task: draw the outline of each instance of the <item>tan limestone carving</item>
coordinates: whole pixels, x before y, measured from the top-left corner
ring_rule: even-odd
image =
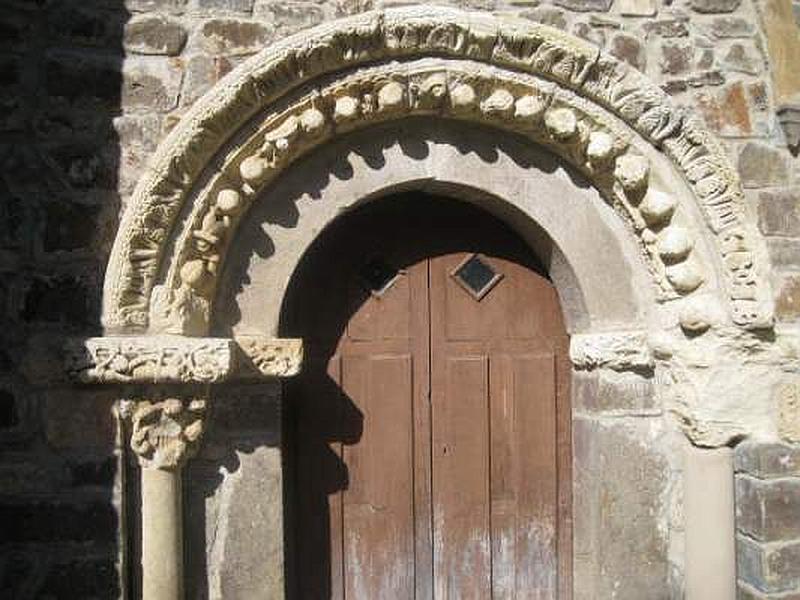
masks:
[[[197,398],[186,399],[174,398],[167,398],[159,401],[139,400],[128,401],[133,405],[126,412],[130,413],[131,429],[131,437],[130,444],[142,467],[169,470],[176,470],[197,451],[204,428],[204,418],[206,410],[206,400]]]
[[[614,332],[612,333],[586,334],[572,335],[570,343],[570,358],[575,368],[581,370],[590,370],[598,368],[605,368],[617,371],[652,371],[654,364],[653,354],[644,332]]]
[[[245,365],[251,367],[257,375],[268,377],[289,377],[299,374],[302,365],[303,353],[303,344],[301,339],[277,339],[258,336],[243,336],[235,338],[246,358]]]
[[[153,336],[102,337],[68,340],[64,347],[65,369],[69,378],[80,383],[97,384],[175,384],[183,383],[213,384],[240,378],[290,377],[299,373],[302,366],[303,352],[302,339],[279,339],[262,336],[244,336],[233,339],[219,338],[203,338],[159,335]],[[234,351],[238,344],[238,352]]]
[[[684,175],[715,237],[720,263],[726,274],[733,321],[744,327],[762,327],[770,323],[768,283],[761,273],[752,227],[743,222],[743,197],[738,178],[718,144],[646,77],[579,40],[546,26],[442,8],[410,7],[362,14],[290,38],[248,61],[184,117],[159,150],[146,177],[138,185],[114,247],[106,281],[104,321],[109,328],[133,331],[149,327],[199,336],[207,333],[207,313],[219,267],[236,224],[253,195],[303,152],[339,133],[401,115],[442,113],[520,132],[547,146],[583,171],[640,236],[640,242],[663,298],[693,292],[704,280],[701,265],[692,260],[691,248],[664,261],[658,246],[658,230],[672,222],[674,211],[647,184],[646,170],[635,153],[628,153],[628,128],[667,154]],[[174,232],[179,214],[191,213],[189,230]],[[163,286],[155,303],[152,297],[155,284]],[[247,131],[248,123],[258,123],[256,132]],[[174,240],[174,255],[164,255]],[[163,282],[156,281],[157,273],[167,273]],[[198,188],[199,179],[213,182]],[[233,139],[240,140],[217,155]]]
[[[70,378],[83,383],[213,383],[221,381],[228,377],[232,366],[232,340],[215,338],[190,338],[174,336],[146,336],[142,337],[104,337],[69,341],[65,348],[65,367]]]

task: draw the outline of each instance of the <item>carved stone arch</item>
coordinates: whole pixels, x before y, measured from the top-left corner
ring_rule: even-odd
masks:
[[[583,296],[573,324],[588,305],[602,305],[602,285],[586,274],[612,262],[609,273],[623,287],[632,304],[604,319],[572,327],[571,356],[576,375],[601,373],[614,381],[635,380],[659,398],[647,407],[659,418],[673,412],[693,445],[722,447],[745,435],[773,435],[776,426],[766,397],[780,365],[796,358],[762,332],[773,324],[765,245],[747,218],[740,180],[717,141],[643,75],[580,40],[546,26],[446,8],[419,6],[366,13],[305,31],[264,50],[231,73],[187,113],[159,147],[133,193],[116,238],[105,279],[103,319],[108,337],[83,340],[69,357],[69,372],[80,382],[151,385],[151,397],[124,407],[143,470],[143,559],[147,597],[176,599],[182,595],[180,468],[201,437],[209,384],[217,387],[214,400],[236,402],[237,391],[222,384],[238,378],[290,376],[298,372],[302,354],[299,340],[272,340],[256,336],[209,338],[226,259],[242,260],[238,225],[255,226],[259,209],[286,192],[286,182],[303,176],[300,168],[350,142],[403,122],[429,123],[441,130],[486,130],[568,168],[589,185],[572,199],[571,214],[603,213],[586,221],[600,247],[611,249],[579,264],[583,239],[564,241],[567,233],[506,189],[469,180],[464,174],[430,171],[415,179],[400,174],[392,186],[412,185],[433,190],[473,190],[476,203],[504,203],[508,211],[517,210],[549,236]],[[729,448],[723,448],[715,465],[720,502],[704,504],[706,471],[690,468],[684,494],[702,505],[687,511],[686,522],[722,521],[713,548],[705,548],[702,540],[686,538],[687,598],[732,598],[733,514]],[[642,447],[675,425],[663,418],[654,430],[635,425]],[[739,383],[748,378],[765,383],[763,394]],[[583,531],[598,532],[604,524],[591,521]],[[348,207],[344,195],[326,210]],[[336,215],[320,213],[322,228]],[[374,186],[373,197],[391,189]],[[288,270],[300,257],[287,257]],[[269,299],[280,303],[282,289]],[[703,466],[705,457],[686,463]],[[560,288],[556,268],[550,274]]]
[[[419,115],[470,121],[522,135],[552,151],[585,175],[630,227],[662,301],[711,290],[719,294],[733,324],[750,330],[771,325],[771,300],[760,239],[747,222],[740,181],[720,146],[703,128],[642,75],[584,42],[546,26],[451,9],[410,7],[370,13],[331,23],[289,38],[245,62],[191,109],[159,148],[134,193],[113,248],[105,282],[103,321],[111,333],[162,332],[189,335],[206,335],[218,276],[238,222],[252,201],[301,155],[341,134],[382,122]],[[701,265],[693,250],[701,238],[710,248],[710,264]],[[653,165],[667,157],[669,165]]]

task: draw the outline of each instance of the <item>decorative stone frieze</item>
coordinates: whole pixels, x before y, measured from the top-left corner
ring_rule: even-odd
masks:
[[[691,236],[665,249],[661,230],[670,224],[686,227],[671,191],[658,189],[649,182],[642,156],[630,146],[637,136],[665,152],[684,175],[712,233],[721,270],[725,272],[733,322],[748,329],[770,325],[769,292],[751,230],[743,221],[744,203],[738,178],[718,144],[649,80],[591,45],[545,26],[441,8],[411,7],[362,14],[288,39],[242,65],[225,86],[198,102],[177,126],[155,156],[149,173],[139,184],[115,245],[106,282],[104,321],[109,328],[130,331],[146,329],[204,336],[216,279],[237,222],[254,196],[300,155],[335,135],[390,119],[419,115],[464,119],[523,134],[554,151],[585,174],[633,228],[663,300],[692,293],[706,282],[706,267],[693,258]],[[174,232],[179,214],[190,214],[187,226]],[[164,281],[156,282],[156,273],[165,273]]]
[[[212,384],[237,378],[288,377],[298,374],[302,364],[302,339],[277,339],[261,336],[250,336],[235,339],[217,338],[197,338],[160,335],[133,337],[104,337],[68,340],[64,348],[65,369],[69,378],[80,383],[99,384],[178,384],[183,383]],[[237,354],[246,358],[237,360]],[[237,342],[240,349],[236,352]]]
[[[298,374],[301,368],[303,356],[303,345],[301,339],[276,339],[257,336],[244,336],[235,338],[247,360],[243,361],[246,365],[241,371],[248,371],[247,367],[252,367],[254,376],[275,377],[290,377]]]
[[[570,358],[575,368],[579,370],[590,370],[598,368],[604,368],[616,371],[628,371],[651,372],[654,367],[654,358],[646,336],[644,332],[618,332],[572,335],[570,343]]]
[[[65,367],[70,378],[83,383],[215,383],[227,378],[232,368],[232,340],[215,338],[190,338],[174,336],[154,336],[150,337],[101,337],[82,340],[70,340],[65,347]]]
[[[130,445],[142,467],[166,470],[176,470],[197,451],[204,428],[204,420],[206,409],[206,400],[199,398],[182,399],[178,398],[167,398],[156,401],[146,400],[126,401],[131,404],[125,412],[130,415],[131,428]]]

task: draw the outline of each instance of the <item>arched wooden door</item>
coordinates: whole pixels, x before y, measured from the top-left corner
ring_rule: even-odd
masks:
[[[379,201],[345,217],[326,230],[305,257],[292,282],[284,311],[284,333],[305,338],[307,357],[303,375],[290,385],[287,396],[287,587],[291,598],[352,600],[395,599],[567,598],[570,593],[570,424],[566,354],[568,342],[554,287],[538,272],[527,247],[502,223],[471,205],[419,194]]]

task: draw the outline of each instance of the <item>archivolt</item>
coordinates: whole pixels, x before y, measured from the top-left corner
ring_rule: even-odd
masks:
[[[720,147],[695,120],[672,106],[668,97],[640,74],[581,41],[544,26],[449,9],[415,7],[363,14],[296,35],[242,64],[191,110],[157,151],[150,170],[138,185],[117,237],[106,278],[104,321],[109,330],[132,332],[147,329],[186,334],[205,334],[219,268],[237,223],[251,201],[299,156],[334,136],[375,123],[419,114],[479,122],[524,136],[550,149],[582,172],[631,226],[663,300],[692,293],[703,285],[706,274],[693,255],[694,236],[712,236],[734,323],[749,329],[770,324],[769,287],[758,259],[758,237],[744,219],[744,202],[739,180]],[[645,142],[666,153],[684,178],[708,225],[700,228],[678,212],[676,195],[651,183],[649,161],[635,147]]]

